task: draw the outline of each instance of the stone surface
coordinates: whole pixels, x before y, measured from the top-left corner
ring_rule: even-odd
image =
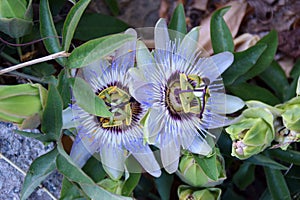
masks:
[[[25,172],[29,169],[29,167],[33,160],[39,156],[44,154],[49,151],[53,148],[53,144],[45,146],[37,140],[29,138],[24,137],[20,135],[14,133],[14,129],[16,129],[16,127],[8,123],[0,122],[0,153]],[[0,200],[16,200],[20,199],[20,194],[22,189],[22,185],[24,180],[24,175],[13,166],[4,159],[0,157]],[[53,172],[42,184],[43,188],[44,187],[56,197],[59,197],[60,189],[61,185],[62,177],[58,172]],[[50,200],[52,199],[42,188],[37,188],[31,195],[28,199],[31,200]]]

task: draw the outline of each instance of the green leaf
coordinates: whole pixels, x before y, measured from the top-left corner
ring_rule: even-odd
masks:
[[[113,35],[107,36],[89,41],[74,50],[69,57],[67,66],[70,68],[80,68],[88,65],[108,55],[129,41],[133,41],[135,39],[133,36],[126,34],[115,34]]]
[[[61,142],[58,143],[58,148],[59,154],[57,157],[56,161],[56,165],[59,172],[63,174],[69,181],[75,182],[79,184],[83,190],[90,198],[95,199],[101,199],[120,200],[129,200],[130,198],[121,197],[117,195],[113,194],[110,193],[102,188],[98,185],[79,168],[76,165],[66,153],[63,148]]]
[[[224,14],[231,8],[229,7],[224,7],[214,12],[211,18],[210,27],[212,46],[215,54],[227,51],[233,52],[234,50],[234,45],[232,35],[226,23],[223,18]]]
[[[75,185],[75,184],[71,182],[66,178],[64,177],[62,182],[62,186],[60,196],[60,200],[85,200],[84,196],[83,198],[83,193],[81,189],[77,188],[79,187]]]
[[[54,74],[56,71],[55,67],[51,64],[44,62],[45,63],[41,63],[24,68],[23,69],[24,72],[27,73],[34,75],[34,76],[43,78],[48,77]]]
[[[93,156],[91,156],[89,160],[87,162],[82,169],[83,169],[84,172],[96,182],[99,182],[105,178],[106,174],[100,161],[98,160]]]
[[[6,34],[13,38],[18,38],[28,34],[31,32],[33,24],[32,20],[28,20],[16,18],[10,18],[12,19],[4,18],[0,18],[0,30]]]
[[[261,101],[267,104],[271,105],[275,105],[280,103],[280,100],[272,93],[268,90],[259,86],[250,84],[248,83],[240,83],[242,84],[234,85],[233,85],[226,87],[230,92],[237,96],[241,98],[245,101],[250,100],[256,100]]]
[[[112,115],[109,111],[103,100],[94,94],[90,85],[89,85],[82,79],[77,77],[72,85],[73,93],[74,96],[76,100],[76,104],[77,104],[88,113],[98,116],[108,117]]]
[[[32,17],[32,0],[28,2],[25,0],[13,0],[15,1],[7,0],[2,0],[0,3],[0,31],[1,31],[13,38],[18,38],[28,34],[31,32],[33,24]]]
[[[277,149],[271,149],[267,151],[269,153],[271,157],[278,159],[285,162],[300,166],[300,153],[299,151],[289,150],[283,151],[285,150]]]
[[[130,173],[130,175],[128,179],[124,182],[122,189],[122,195],[124,196],[128,196],[132,195],[132,193],[135,188],[138,184],[141,176],[141,173]]]
[[[57,89],[60,94],[60,95],[62,99],[63,104],[63,108],[67,108],[71,102],[71,90],[68,79],[67,71],[66,69],[62,69],[58,76],[58,82]]]
[[[59,0],[49,0],[50,9],[53,16],[55,16],[59,15],[60,11],[61,11],[66,3],[65,1]]]
[[[215,181],[218,180],[219,173],[217,167],[216,160],[217,162],[216,155],[216,151],[212,156],[208,157],[207,157],[204,159],[200,158],[198,155],[194,155],[193,154],[194,158],[204,172],[206,172],[206,175],[211,179]],[[214,166],[216,167],[211,167]]]
[[[298,59],[294,65],[290,73],[290,77],[292,77],[294,79],[298,79],[298,78],[300,75],[300,59]]]
[[[64,23],[62,37],[63,35],[63,40],[62,49],[66,51],[66,53],[69,49],[71,42],[72,39],[74,35],[75,30],[84,11],[90,2],[90,0],[80,0],[79,2],[74,5],[68,14]]]
[[[72,162],[69,160],[72,158],[67,158],[60,154],[57,157],[56,164],[58,171],[68,178],[68,180],[79,183],[93,184],[92,185],[94,184],[93,180],[89,177],[80,169]]]
[[[278,170],[286,170],[289,168],[279,163],[264,155],[260,154],[257,155],[253,156],[246,160],[246,162],[249,162],[256,165],[266,166],[267,167]]]
[[[154,179],[156,186],[156,187],[161,198],[161,200],[169,200],[170,198],[172,183],[173,185],[174,176],[173,174],[169,174],[162,170],[162,175],[158,178]]]
[[[294,65],[290,73],[290,76],[293,80],[288,91],[287,90],[286,98],[287,100],[292,98],[296,96],[296,91],[298,80],[299,75],[300,77],[300,59],[298,59]]]
[[[98,186],[98,187],[93,186],[95,185],[87,184],[80,184],[84,191],[90,198],[95,199],[101,199],[118,200],[132,200],[132,198],[130,197],[125,197],[109,193],[109,192]]]
[[[80,20],[78,24],[73,38],[84,41],[86,41],[97,38],[113,34],[122,32],[129,28],[129,25],[122,21],[114,17],[106,15],[95,13],[84,13]],[[59,30],[63,28],[63,24],[58,22],[57,26],[57,30]]]
[[[26,137],[28,137],[36,139],[42,142],[50,142],[54,140],[50,138],[49,137],[47,134],[38,133],[26,132],[27,131],[14,130],[15,133],[22,135]]]
[[[43,42],[47,50],[50,54],[56,53],[61,51],[61,47],[58,38],[57,32],[55,28],[50,9],[48,0],[41,0],[40,3],[40,33],[42,38],[48,38],[44,40],[43,41]],[[58,58],[57,61],[63,66],[64,66],[65,58]]]
[[[222,75],[222,76],[225,86],[233,84],[235,80],[241,76],[242,76],[253,66],[254,66],[258,59],[266,48],[267,48],[267,45],[263,44],[259,45],[257,45],[253,46],[246,50],[242,52],[238,52],[234,53],[234,61],[232,64]]]
[[[270,200],[272,198],[269,190],[268,189],[267,187],[266,189],[260,197],[259,200]]]
[[[266,176],[268,188],[271,194],[273,200],[286,200],[291,199],[290,193],[283,175],[282,174],[280,170],[273,169],[268,167],[264,167],[264,171]]]
[[[279,64],[274,60],[268,68],[259,75],[260,78],[275,92],[276,96],[280,98],[282,102],[283,101],[288,100],[286,97],[287,92],[286,92],[289,88],[289,84],[286,76],[285,73]]]
[[[236,83],[240,83],[250,79],[254,77],[264,71],[271,63],[272,62],[276,52],[278,43],[278,36],[277,32],[273,30],[267,35],[260,40],[256,45],[263,44],[267,45],[267,47],[263,53],[261,55],[254,66],[243,76],[239,77],[236,81]]]
[[[232,189],[234,188],[228,187],[230,188],[226,188],[226,190],[224,194],[222,195],[222,199],[227,200],[245,200],[245,198],[244,198],[238,194]]]
[[[233,177],[233,181],[238,188],[242,190],[246,189],[255,179],[255,165],[253,165],[247,162],[244,162],[240,167],[238,171],[235,173]]]
[[[170,37],[173,41],[176,37],[177,41],[179,39],[183,39],[184,36],[187,32],[187,28],[185,14],[183,6],[181,2],[175,9],[170,21],[168,28],[174,31],[169,31]]]
[[[0,5],[0,18],[23,18],[26,11],[27,4],[26,0],[13,0],[15,1],[7,0],[1,0]]]
[[[118,1],[116,0],[105,0],[105,2],[114,16],[118,15],[119,13]]]
[[[58,91],[54,85],[50,84],[49,86],[48,95],[47,101],[45,107],[42,117],[42,122],[41,129],[43,133],[47,134],[50,138],[54,140],[58,140],[60,138],[62,125],[62,113],[63,107],[61,98]]]
[[[51,151],[41,156],[34,160],[29,169],[26,175],[21,193],[21,200],[26,199],[27,199],[34,190],[35,188],[39,186],[44,179],[55,169],[55,162],[58,152],[56,148]]]

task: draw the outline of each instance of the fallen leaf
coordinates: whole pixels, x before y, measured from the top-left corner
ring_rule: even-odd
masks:
[[[252,46],[254,46],[260,39],[261,38],[257,35],[246,33],[243,34],[234,39],[234,43],[235,49],[236,52],[240,52],[245,50]]]

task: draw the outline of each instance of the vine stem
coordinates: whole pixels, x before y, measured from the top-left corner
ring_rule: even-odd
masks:
[[[17,69],[19,69],[28,66],[43,62],[51,60],[62,57],[68,57],[70,54],[64,51],[63,51],[53,54],[40,58],[29,61],[12,66],[4,69],[0,70],[0,75],[13,71]]]
[[[26,172],[25,172],[19,167],[14,163],[6,157],[0,152],[0,159],[2,159],[6,161],[8,163],[18,171],[24,176],[26,176]],[[42,185],[38,186],[47,193],[53,200],[57,200],[58,199],[54,196],[53,195],[53,194],[44,187]]]

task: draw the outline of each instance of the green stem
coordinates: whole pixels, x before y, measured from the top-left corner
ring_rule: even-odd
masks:
[[[0,55],[2,57],[8,61],[13,64],[19,64],[20,62],[14,58],[7,54],[3,52],[1,52]]]
[[[36,82],[47,84],[48,83],[39,78],[26,74],[18,72],[10,72],[8,73],[14,76],[23,77],[21,78],[29,79]],[[0,70],[5,68],[1,67],[0,66]]]
[[[17,51],[20,59],[21,61],[22,55],[22,50],[20,46],[15,47],[17,48]],[[16,38],[16,43],[19,44],[20,44],[20,38]]]

